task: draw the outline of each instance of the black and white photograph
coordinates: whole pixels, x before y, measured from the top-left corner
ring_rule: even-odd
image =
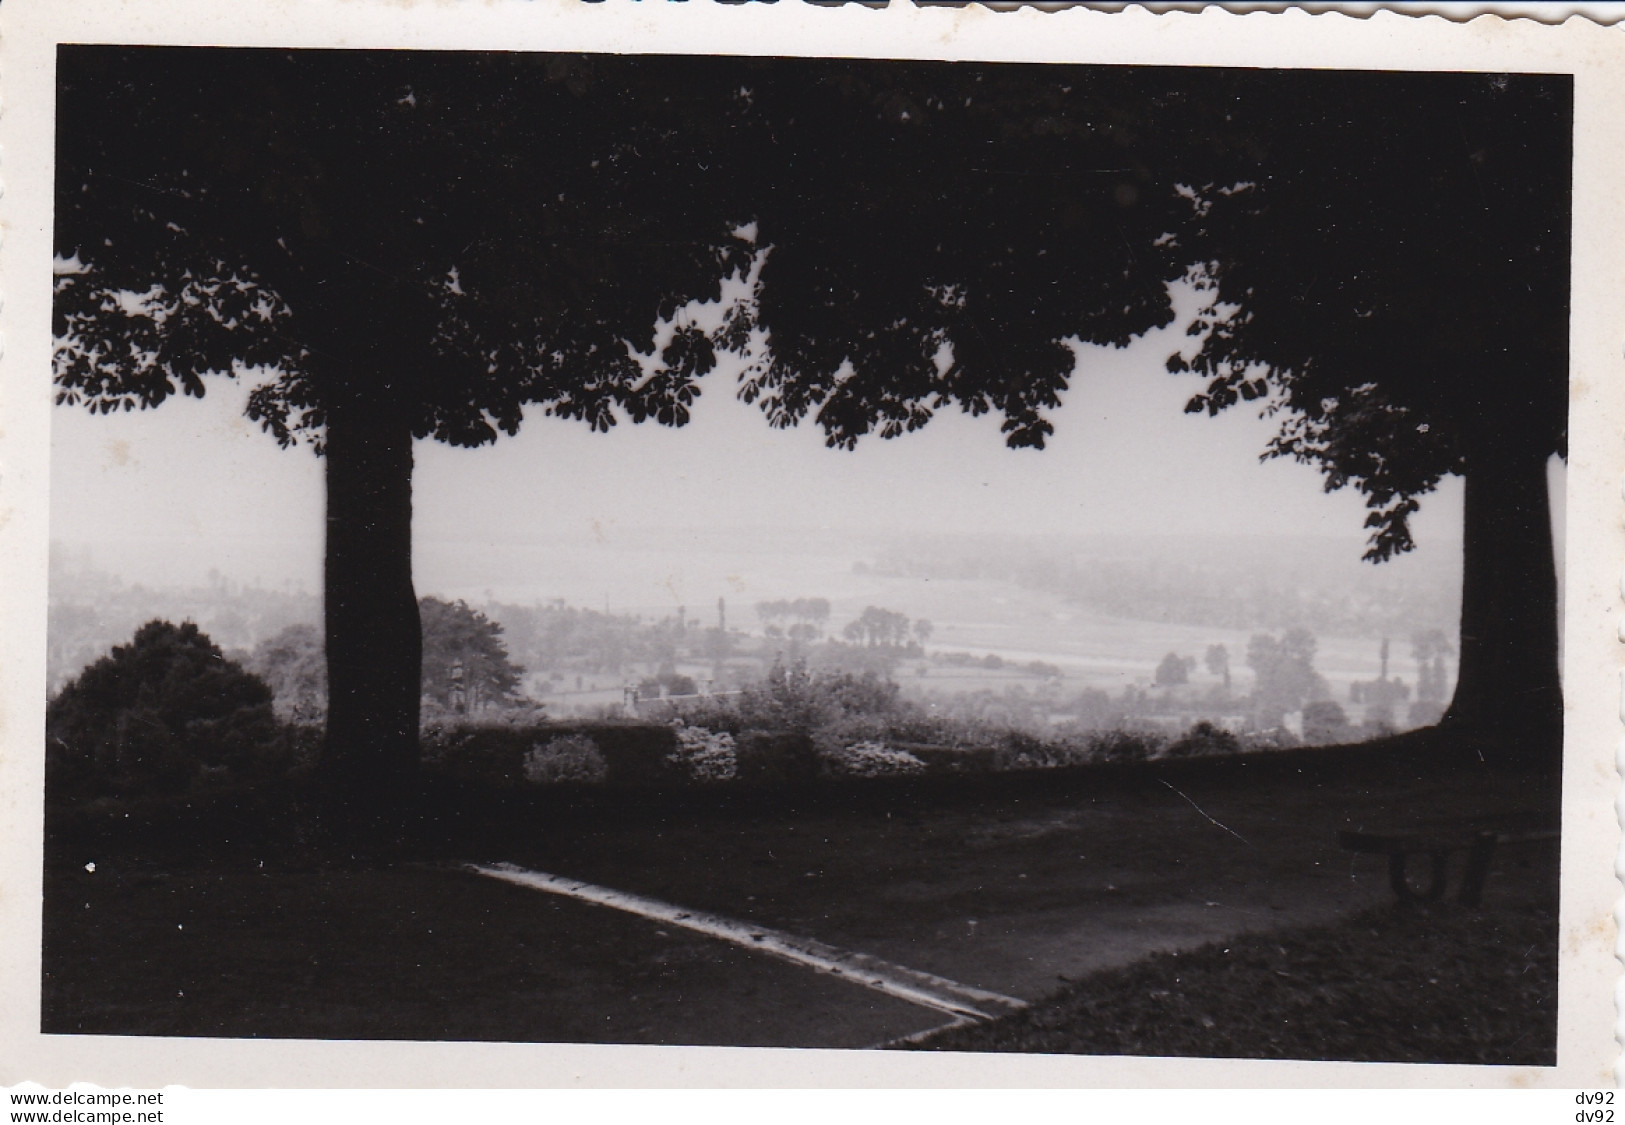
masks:
[[[1579,405],[1621,371],[1617,338],[1598,350],[1593,287],[1618,233],[1581,226],[1597,95],[1548,27],[1516,67],[1506,51],[1469,64],[1222,58],[977,56],[974,34],[933,58],[855,37],[846,51],[770,38],[720,51],[678,37],[455,44],[74,35],[41,48],[49,127],[49,341],[7,350],[8,386],[43,401],[34,572],[28,711],[7,713],[6,742],[31,756],[36,894],[27,1035],[51,1044],[330,1041],[808,1049],[879,1056],[918,1076],[1031,1055],[1082,1084],[1109,1058],[1405,1065],[1495,1085],[1612,1083],[1613,1040],[1559,1033],[1568,1020],[1611,1020],[1613,769],[1617,558],[1585,567],[1587,519],[1617,539],[1618,423]],[[1338,1084],[1399,1082],[1400,1068],[1343,1069]]]

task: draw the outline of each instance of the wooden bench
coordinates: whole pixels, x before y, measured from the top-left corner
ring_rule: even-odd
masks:
[[[1396,896],[1403,902],[1433,902],[1442,899],[1447,888],[1447,870],[1450,854],[1465,850],[1467,858],[1461,875],[1457,899],[1463,905],[1476,906],[1480,903],[1484,884],[1494,852],[1499,846],[1557,840],[1561,830],[1553,828],[1514,831],[1483,829],[1467,832],[1424,834],[1415,833],[1397,834],[1356,831],[1339,831],[1338,838],[1342,848],[1356,852],[1387,855],[1389,859],[1389,882]],[[1427,856],[1430,861],[1428,880],[1421,889],[1414,888],[1410,880],[1409,865],[1412,856]]]

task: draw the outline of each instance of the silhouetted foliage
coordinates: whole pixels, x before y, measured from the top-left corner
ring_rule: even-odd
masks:
[[[1210,302],[1192,331],[1203,335],[1195,356],[1170,359],[1171,370],[1193,370],[1209,380],[1188,409],[1212,413],[1253,401],[1283,419],[1266,457],[1290,457],[1322,469],[1328,491],[1352,485],[1368,499],[1372,559],[1380,561],[1413,548],[1409,518],[1446,474],[1466,478],[1461,674],[1447,719],[1506,745],[1509,756],[1549,761],[1562,711],[1557,668],[1556,583],[1546,479],[1547,460],[1565,453],[1572,113],[1571,80],[1537,75],[1326,75],[1310,98],[1298,76],[1264,72],[1251,93],[1270,102],[1268,113],[1226,104],[1240,126],[1214,134],[1228,155],[1191,187],[1192,220],[1180,228]]]
[[[412,439],[477,446],[518,428],[527,406],[603,429],[620,417],[680,425],[714,356],[715,336],[676,314],[689,300],[720,297],[723,278],[749,269],[752,249],[710,169],[731,125],[717,111],[738,97],[732,63],[674,69],[662,60],[467,53],[68,47],[60,53],[55,242],[59,261],[55,308],[57,401],[102,412],[156,406],[175,393],[202,396],[208,376],[255,375],[248,414],[285,446],[304,439],[327,458],[326,646],[330,691],[325,767],[340,829],[361,831],[404,799],[417,758],[420,634],[410,568]]]
[[[1217,726],[1207,719],[1196,722],[1182,737],[1167,746],[1166,756],[1174,758],[1208,755],[1219,755],[1239,752],[1242,744],[1235,734]]]
[[[1567,87],[1551,79],[818,60],[65,46],[59,54],[55,317],[58,401],[102,412],[159,405],[174,393],[202,395],[208,376],[255,376],[248,414],[284,445],[306,440],[327,457],[326,647],[331,681],[325,764],[332,792],[368,820],[408,792],[416,761],[421,640],[410,567],[412,440],[479,445],[516,430],[529,409],[607,429],[620,419],[682,425],[720,349],[759,350],[739,390],[778,427],[811,418],[834,447],[915,430],[944,408],[999,416],[1008,444],[1042,448],[1078,361],[1069,340],[1118,345],[1173,319],[1167,285],[1190,274],[1214,287],[1194,368],[1210,377],[1197,409],[1281,394],[1288,424],[1273,451],[1310,460],[1373,497],[1381,555],[1408,546],[1405,518],[1442,473],[1469,472],[1468,622],[1488,603],[1471,580],[1490,548],[1474,523],[1486,450],[1505,449],[1515,474],[1560,446],[1567,249]],[[1460,683],[1486,699],[1480,666],[1551,657],[1552,673],[1524,680],[1548,711],[1555,692],[1555,640],[1517,629],[1463,642]],[[1491,592],[1539,579],[1524,559]],[[1553,618],[1538,590],[1517,621]],[[698,299],[732,302],[707,320],[689,311]]]
[[[511,662],[504,642],[502,626],[460,600],[451,603],[431,596],[420,600],[423,639],[422,694],[444,708],[454,710],[459,691],[461,710],[470,713],[511,702],[516,695],[522,670]]]
[[[1042,446],[1074,371],[1064,338],[1119,343],[1172,319],[1163,286],[1182,276],[1204,289],[1209,303],[1190,331],[1199,342],[1168,365],[1208,377],[1188,408],[1213,413],[1249,401],[1283,421],[1265,456],[1289,456],[1323,469],[1329,489],[1351,485],[1367,495],[1374,561],[1411,549],[1409,518],[1445,474],[1467,478],[1461,670],[1449,717],[1484,734],[1537,733],[1509,741],[1511,754],[1545,755],[1561,709],[1556,667],[1556,609],[1544,465],[1565,443],[1572,91],[1568,79],[1543,76],[1051,69],[1036,83],[1018,67],[848,73],[825,81],[836,111],[781,131],[780,148],[798,138],[837,158],[804,161],[790,191],[803,207],[763,208],[762,239],[775,249],[761,272],[760,320],[772,330],[772,361],[745,389],[779,426],[812,416],[835,446],[916,429],[946,405],[1003,412],[1009,444]]]
[[[1148,69],[778,60],[751,73],[749,119],[762,125],[763,144],[742,169],[768,254],[760,272],[759,321],[770,334],[770,356],[742,389],[778,427],[813,419],[833,446],[850,447],[867,434],[891,437],[917,429],[945,408],[997,416],[1010,446],[1042,447],[1054,427],[1048,416],[1070,383],[1077,359],[1066,338],[1119,346],[1173,318],[1165,286],[1185,270],[1157,241],[1187,210],[1173,190],[1174,137],[1153,123],[1175,119],[1189,94],[1190,74]]]
[[[87,668],[50,701],[47,711],[48,787],[53,799],[148,792],[179,792],[213,779],[242,781],[287,769],[290,746],[272,710],[272,693],[266,683],[227,658],[195,624],[154,620],[139,628],[129,644],[119,646]]]

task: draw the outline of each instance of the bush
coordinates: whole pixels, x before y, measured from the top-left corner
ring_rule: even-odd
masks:
[[[53,797],[82,797],[149,792],[179,792],[215,780],[241,781],[282,773],[291,765],[293,742],[274,715],[270,687],[229,659],[195,624],[154,620],[139,628],[131,641],[88,667],[49,703],[47,711],[47,770]]]
[[[797,661],[789,666],[775,665],[763,680],[728,698],[710,697],[682,701],[672,707],[673,718],[714,731],[726,731],[737,737],[747,731],[783,731],[811,735],[828,727],[859,718],[879,719],[904,714],[907,706],[900,701],[898,685],[871,672],[810,671],[804,661]]]
[[[1052,768],[1060,764],[1053,748],[1037,738],[1024,732],[1010,730],[1004,732],[995,749],[994,760],[996,770],[1003,771]]]
[[[1247,751],[1261,751],[1293,749],[1301,745],[1300,740],[1286,727],[1274,727],[1266,730],[1247,732],[1240,741]]]
[[[727,732],[713,732],[696,726],[679,726],[675,732],[675,746],[667,761],[691,781],[702,783],[731,781],[738,775],[738,756],[734,736]]]
[[[638,683],[637,688],[641,700],[656,700],[662,697],[662,688],[666,696],[693,696],[698,694],[698,686],[692,677],[672,671],[664,671],[656,676],[645,678]]]
[[[1343,708],[1334,701],[1308,702],[1302,709],[1303,735],[1305,742],[1313,744],[1333,744],[1346,741],[1351,737],[1352,732]]]
[[[1090,743],[1091,754],[1098,760],[1113,763],[1133,763],[1146,761],[1162,748],[1163,740],[1159,737],[1136,731],[1114,730],[1097,735]]]
[[[889,724],[883,716],[852,714],[832,718],[814,730],[811,737],[815,752],[821,757],[837,754],[847,747],[860,742],[885,742],[890,732]]]
[[[502,722],[470,723],[429,728],[421,739],[425,767],[503,787],[548,780],[633,786],[657,784],[669,778],[673,772],[668,760],[675,747],[674,732],[667,726],[627,722],[538,723],[519,725]],[[574,750],[562,746],[549,753],[549,744],[575,738]],[[604,769],[589,765],[594,759],[585,753],[584,744],[590,744]]]
[[[568,735],[552,739],[527,751],[523,761],[523,774],[527,782],[535,784],[574,783],[601,784],[608,778],[608,764],[592,739],[583,735]]]
[[[762,786],[796,786],[812,782],[818,775],[818,761],[811,738],[804,733],[758,731],[743,731],[736,743],[737,778],[742,783]]]
[[[1239,739],[1232,733],[1206,720],[1202,720],[1193,725],[1185,735],[1170,745],[1165,752],[1166,757],[1187,757],[1232,754],[1239,752],[1241,745]]]
[[[908,752],[923,763],[928,774],[987,774],[994,771],[995,751],[988,747],[952,747],[898,742],[891,744],[893,749]]]
[[[862,741],[838,748],[819,752],[825,771],[832,776],[867,778],[916,774],[925,772],[925,763],[907,751],[894,749],[876,741]]]

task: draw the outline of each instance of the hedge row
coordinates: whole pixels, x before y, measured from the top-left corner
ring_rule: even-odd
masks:
[[[619,788],[673,787],[696,782],[679,752],[678,732],[673,726],[646,723],[604,722],[548,723],[521,727],[469,726],[426,732],[422,744],[424,767],[439,773],[499,786],[512,786],[543,781],[606,785]],[[820,773],[811,738],[799,734],[749,731],[730,740],[736,761],[731,779],[743,784],[768,785],[791,784],[812,780]],[[574,775],[566,765],[546,777],[548,760],[580,761],[582,749],[589,748],[601,757],[600,768],[584,762]]]
[[[432,773],[503,787],[555,784],[625,788],[669,788],[720,782],[755,787],[795,786],[817,780],[911,775],[936,776],[1001,773],[1143,761],[1155,758],[1235,752],[1234,742],[1197,749],[1179,742],[1170,746],[1120,733],[1088,747],[1058,747],[1038,744],[994,747],[955,747],[891,740],[864,740],[848,746],[803,733],[744,730],[736,734],[629,721],[587,721],[524,725],[471,725],[427,731],[423,739],[423,762]]]

